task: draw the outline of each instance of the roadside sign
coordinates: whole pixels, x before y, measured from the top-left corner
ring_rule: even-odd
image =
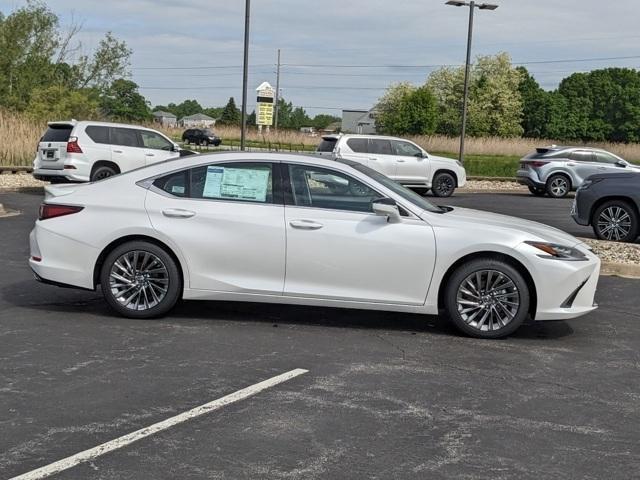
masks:
[[[257,94],[256,123],[259,126],[271,126],[273,122],[274,101],[275,93],[274,89],[268,82],[264,82],[256,88]]]

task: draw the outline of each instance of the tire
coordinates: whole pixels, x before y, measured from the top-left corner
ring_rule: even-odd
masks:
[[[470,261],[457,268],[449,278],[445,286],[444,309],[447,316],[454,326],[463,333],[472,337],[490,339],[501,338],[512,334],[528,316],[530,301],[530,293],[526,282],[521,274],[509,264],[495,259],[485,258]],[[488,287],[494,290],[493,295],[484,290]]]
[[[208,146],[208,140],[206,139],[202,139],[199,141],[199,145],[204,146]]]
[[[540,187],[528,186],[530,193],[536,196],[543,196],[546,194],[546,190],[544,187]]]
[[[571,190],[571,182],[569,178],[565,175],[561,174],[554,174],[547,180],[546,187],[546,191],[549,196],[555,198],[562,198],[566,196]]]
[[[116,175],[118,172],[112,167],[104,165],[97,168],[93,171],[90,180],[91,182],[102,180],[109,177]]]
[[[215,146],[213,147],[217,147],[220,146],[221,142],[221,140],[217,139],[219,140],[215,140],[213,144]]]
[[[445,172],[440,172],[434,177],[431,190],[432,190],[434,196],[439,197],[448,197],[452,195],[455,189],[456,182],[454,177],[450,174]]]
[[[612,200],[604,203],[595,210],[591,219],[591,224],[596,237],[602,240],[625,242],[633,242],[638,237],[640,220],[636,209],[629,203],[622,200]]]
[[[101,269],[100,278],[103,296],[110,307],[124,317],[144,319],[162,316],[172,309],[180,298],[182,291],[182,279],[177,266],[171,255],[161,247],[152,243],[143,241],[132,241],[120,245],[107,255]],[[118,277],[111,276],[114,272]]]
[[[189,145],[190,144],[190,140],[187,138],[183,138],[183,142],[185,145]]]

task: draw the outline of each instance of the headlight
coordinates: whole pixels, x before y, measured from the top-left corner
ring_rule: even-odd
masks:
[[[545,253],[537,256],[544,258],[569,261],[583,261],[587,260],[586,255],[577,249],[570,247],[552,243],[543,242],[527,241],[525,243]]]

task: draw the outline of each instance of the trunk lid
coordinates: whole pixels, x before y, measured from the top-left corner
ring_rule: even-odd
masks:
[[[76,123],[68,122],[50,122],[46,131],[40,140],[38,147],[37,157],[42,169],[60,170],[64,168],[64,164],[67,154],[67,144]]]

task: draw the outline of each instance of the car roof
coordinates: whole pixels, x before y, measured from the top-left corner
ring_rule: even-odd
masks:
[[[48,126],[55,125],[71,125],[77,127],[96,126],[115,127],[130,128],[144,130],[151,130],[156,131],[151,128],[145,126],[129,124],[111,122],[95,121],[88,120],[82,121],[73,120],[55,121],[48,122]]]
[[[604,149],[595,147],[583,146],[564,146],[550,145],[552,146],[541,147],[537,148],[538,151],[542,150],[546,150],[548,152],[574,151],[578,150],[587,151],[597,152],[612,153]]]

